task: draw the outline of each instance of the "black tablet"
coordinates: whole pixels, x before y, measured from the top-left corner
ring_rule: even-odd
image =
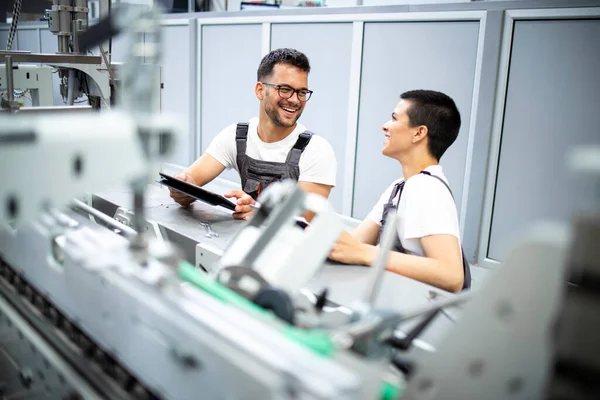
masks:
[[[233,202],[222,196],[209,191],[200,187],[163,173],[158,174],[162,177],[155,182],[169,187],[186,195],[201,201],[216,206],[220,206],[235,212],[236,205]]]

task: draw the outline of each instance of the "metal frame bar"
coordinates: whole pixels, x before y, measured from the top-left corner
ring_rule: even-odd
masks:
[[[96,65],[100,65],[102,61],[100,56],[83,55],[75,54],[64,54],[42,53],[41,54],[21,52],[13,53],[2,51],[0,51],[0,62],[3,62],[5,57],[9,55],[12,56],[14,62],[44,63],[48,63],[52,64],[57,63],[90,64]]]
[[[346,136],[345,163],[346,173],[344,177],[342,207],[341,214],[351,216],[353,212],[353,207],[356,161],[356,151],[358,131],[358,122],[360,102],[362,67],[364,24],[362,20],[353,22],[349,89]]]
[[[271,51],[271,36],[272,32],[271,27],[271,23],[267,22],[263,23],[262,24],[262,41],[261,54],[263,57]]]
[[[202,107],[202,71],[203,67],[202,62],[202,32],[203,24],[197,19],[196,47],[197,48],[196,61],[196,102],[196,112],[200,115]],[[194,160],[200,156],[202,151],[202,135],[201,118],[197,116],[194,135],[195,137],[195,146],[196,144]]]
[[[160,25],[163,26],[186,26],[190,24],[190,23],[193,19],[180,18],[174,19],[169,19],[165,18],[160,21]]]
[[[256,24],[269,23],[316,23],[353,22],[359,21],[366,22],[387,22],[410,21],[476,21],[481,19],[485,15],[485,11],[436,11],[434,12],[409,12],[395,13],[335,14],[313,15],[275,15],[239,17],[209,18],[198,18],[198,21],[204,25]]]
[[[37,28],[37,32],[38,48],[38,52],[41,53],[42,53],[42,45],[41,32],[41,28]]]
[[[196,132],[197,124],[200,119],[198,116],[198,107],[197,84],[199,77],[199,70],[200,64],[198,64],[198,47],[197,43],[198,33],[198,25],[194,19],[190,19],[188,28],[189,38],[189,49],[190,53],[189,58],[189,77],[190,81],[189,90],[190,101],[189,108],[189,117],[188,142],[189,146],[188,150],[189,164],[195,161],[196,157],[196,151],[199,139],[195,133]]]
[[[557,20],[600,18],[600,8],[592,7],[588,8],[564,9],[531,9],[505,10],[499,68],[496,90],[496,97],[493,115],[493,120],[487,178],[483,201],[484,207],[481,222],[481,233],[478,248],[478,261],[481,265],[492,269],[497,267],[502,263],[488,257],[495,197],[501,143],[507,92],[514,27],[515,21],[522,20]]]
[[[481,17],[479,24],[478,41],[476,53],[476,59],[474,75],[473,93],[472,98],[469,124],[464,175],[462,186],[461,205],[456,205],[460,210],[460,218],[459,223],[460,235],[463,241],[465,237],[466,218],[467,216],[467,208],[469,200],[469,192],[475,137],[475,129],[479,100],[480,87],[482,70],[483,55],[486,29],[487,13]]]

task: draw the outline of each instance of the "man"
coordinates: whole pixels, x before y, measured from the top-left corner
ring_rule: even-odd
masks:
[[[337,166],[334,152],[330,144],[323,138],[307,131],[305,127],[297,122],[313,92],[308,89],[309,59],[298,50],[284,48],[272,51],[263,58],[258,68],[255,93],[259,102],[259,116],[250,120],[248,124],[233,124],[222,130],[212,142],[204,154],[183,172],[175,176],[202,187],[222,173],[225,168],[234,168],[239,172],[243,189],[226,192],[225,197],[238,199],[233,218],[244,219],[249,216],[259,194],[272,182],[285,179],[294,179],[304,191],[318,194],[327,198],[335,183]],[[171,197],[181,205],[188,205],[195,200],[171,189]]]
[[[389,212],[397,212],[397,229],[398,239],[391,253],[386,266],[388,270],[455,293],[470,285],[470,274],[466,260],[463,266],[457,211],[447,180],[439,163],[441,157],[457,137],[461,122],[459,111],[451,98],[441,92],[419,90],[402,93],[400,101],[393,111],[391,120],[383,125],[385,137],[382,153],[386,156],[397,160],[401,164],[403,176],[388,187],[367,217],[351,234],[345,232],[341,235],[330,254],[330,259],[349,264],[371,265],[375,257],[382,226]]]

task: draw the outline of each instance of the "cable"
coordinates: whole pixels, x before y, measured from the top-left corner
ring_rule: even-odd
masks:
[[[22,5],[22,0],[16,0],[13,6],[12,21],[8,37],[7,42],[6,50],[11,51],[13,42],[15,36]]]

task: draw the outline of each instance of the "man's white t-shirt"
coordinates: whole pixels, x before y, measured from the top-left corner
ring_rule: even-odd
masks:
[[[453,198],[447,187],[436,178],[422,174],[417,174],[406,180],[397,211],[397,232],[402,244],[409,254],[424,256],[424,251],[420,242],[420,238],[436,234],[449,234],[458,238],[460,244],[460,232],[456,206]],[[381,226],[381,222],[384,206],[388,201],[395,184],[400,182],[404,179],[398,179],[391,184],[381,196],[379,200],[368,215],[367,219],[371,220]],[[448,183],[440,165],[433,165],[424,169],[430,173],[441,178]],[[397,196],[392,203],[397,204]]]
[[[337,165],[335,154],[332,147],[323,137],[313,134],[310,141],[302,153],[299,162],[299,181],[335,186],[336,179]],[[247,140],[246,153],[249,157],[259,160],[273,162],[285,162],[288,154],[302,132],[307,130],[304,126],[298,123],[292,133],[282,140],[274,143],[265,143],[259,137],[257,132],[258,118],[252,118],[249,122]],[[237,162],[236,133],[236,124],[232,124],[224,129],[213,139],[206,152],[216,159],[228,169],[233,168],[239,173]]]

